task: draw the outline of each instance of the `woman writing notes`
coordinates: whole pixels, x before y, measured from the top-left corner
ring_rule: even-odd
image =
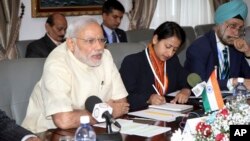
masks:
[[[120,71],[124,84],[129,94],[128,97],[128,101],[130,104],[130,109],[131,111],[144,108],[151,104],[157,105],[166,103],[165,96],[169,93],[179,90],[181,91],[176,95],[174,99],[169,102],[174,103],[186,103],[191,92],[187,83],[187,78],[188,72],[182,67],[176,54],[176,52],[180,46],[184,43],[185,39],[185,33],[183,29],[177,24],[173,22],[165,22],[158,27],[154,32],[153,38],[151,42],[146,49],[141,52],[127,56],[123,61]]]

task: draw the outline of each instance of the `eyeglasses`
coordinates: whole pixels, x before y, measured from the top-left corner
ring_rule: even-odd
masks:
[[[238,27],[238,25],[236,24],[227,24],[227,28],[230,28],[230,30],[237,30],[240,37],[244,37],[245,35],[245,28],[243,27]]]
[[[98,41],[99,44],[104,45],[107,41],[107,39],[105,38],[89,38],[87,39],[75,37],[77,39],[84,41],[86,44],[93,45]]]

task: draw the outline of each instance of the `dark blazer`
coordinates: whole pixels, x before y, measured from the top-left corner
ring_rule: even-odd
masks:
[[[0,141],[21,141],[21,140],[24,136],[30,134],[34,134],[29,131],[16,124],[14,120],[10,119],[5,113],[4,111],[0,110]]]
[[[39,39],[32,42],[27,46],[26,57],[27,58],[46,58],[49,54],[57,45],[49,38],[47,34],[45,34],[45,36]]]
[[[155,79],[152,71],[148,62],[145,51],[144,49],[143,51],[138,53],[127,56],[122,63],[120,70],[120,73],[125,86],[129,94],[127,98],[130,105],[130,111],[141,109],[146,107],[147,105],[147,101],[150,97],[152,93],[156,93],[152,85],[153,84],[155,83]],[[168,84],[168,88],[166,93],[170,93],[179,90],[183,88],[189,88],[187,82],[187,76],[188,74],[181,65],[177,56],[178,55],[174,55],[171,59],[167,60],[166,66],[167,68]]]
[[[219,62],[218,55],[216,40],[215,33],[212,29],[211,31],[207,33],[203,36],[195,40],[187,49],[186,56],[186,60],[184,66],[188,71],[197,73],[201,76],[202,80],[207,81],[210,75],[216,66],[219,66]],[[230,63],[229,61],[230,67],[229,78],[234,78],[239,77],[250,78],[250,68],[246,60],[245,59],[244,54],[238,51],[233,47],[235,46],[229,46]],[[229,80],[219,80],[218,78],[218,80],[221,90],[228,90],[227,85],[227,81]],[[219,71],[216,73],[219,74]]]
[[[120,42],[127,42],[127,37],[125,31],[121,29],[117,28],[116,30],[115,28],[115,31],[118,37]],[[107,40],[108,38],[106,33],[103,27],[103,25],[101,25],[104,35],[104,36]],[[109,43],[108,39],[107,41],[107,43]]]

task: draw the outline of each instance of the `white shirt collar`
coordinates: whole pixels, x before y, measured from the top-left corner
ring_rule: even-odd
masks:
[[[56,44],[57,46],[61,44],[63,42],[59,42],[55,40],[47,33],[47,35],[52,41],[52,42]]]
[[[221,51],[225,49],[225,47],[228,47],[222,43],[219,38],[217,34],[215,34],[216,37],[217,49],[219,52],[223,52]]]
[[[111,35],[113,30],[104,25],[103,24],[103,29],[104,29],[108,37],[109,36],[113,36]]]

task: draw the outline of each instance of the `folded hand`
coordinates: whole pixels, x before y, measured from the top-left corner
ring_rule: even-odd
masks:
[[[248,45],[244,39],[238,38],[240,39],[236,39],[234,42],[234,45],[237,50],[244,53],[247,57],[248,56],[250,55],[250,46],[248,46]]]
[[[113,111],[112,114],[114,118],[116,118],[128,113],[129,109],[129,104],[125,101],[117,101],[111,100],[107,102],[109,103],[108,104],[112,107]]]

